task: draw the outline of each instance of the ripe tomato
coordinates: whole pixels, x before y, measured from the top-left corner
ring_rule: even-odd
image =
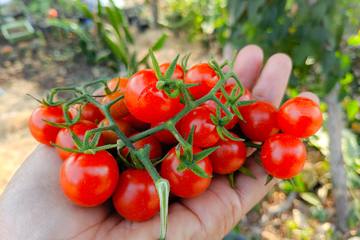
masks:
[[[141,131],[143,131],[149,128],[150,128],[150,124],[139,120],[130,114],[129,114],[122,118],[122,120],[126,122],[131,125],[130,126],[136,130]]]
[[[110,108],[110,112],[111,116],[115,119],[119,119],[127,115],[128,114],[128,110],[125,104],[124,99],[122,99],[114,103]],[[123,93],[119,91],[117,91],[113,93],[104,97],[102,100],[102,104],[106,104],[114,100],[123,95]]]
[[[135,131],[130,125],[130,124],[123,120],[119,119],[114,119],[117,126],[125,135],[125,136],[129,136],[133,134]],[[104,144],[115,144],[119,138],[115,132],[110,130],[107,130],[102,132],[102,137],[104,141]],[[109,121],[107,119],[103,119],[99,124],[98,127],[102,126],[104,127],[109,125]]]
[[[80,109],[81,109],[80,121],[81,120],[85,120],[90,121],[95,123],[99,123],[103,118],[104,120],[104,116],[101,110],[93,104],[91,103],[87,103],[84,105],[74,105],[70,107],[69,111],[72,118],[75,118],[77,115]]]
[[[194,86],[189,88],[189,90],[192,96],[196,99],[198,99],[204,96],[215,86],[219,79],[219,78],[215,71],[206,63],[202,63],[194,66],[189,69],[186,73],[184,78],[184,82],[187,84],[199,84],[198,86]]]
[[[177,143],[177,141],[176,139],[170,131],[166,130],[162,130],[154,134],[154,135],[158,141],[159,140],[162,143],[169,145],[171,145]],[[151,124],[151,127],[154,127],[158,125],[164,123],[162,122],[160,123],[155,123]]]
[[[249,138],[254,141],[265,141],[269,137],[274,134],[278,131],[276,117],[276,111],[275,107],[271,104],[267,102],[261,101],[257,101],[257,102],[247,105],[239,107],[239,110],[244,120],[239,122],[242,132]]]
[[[306,158],[306,149],[303,143],[297,138],[291,135],[285,134],[276,134],[267,139],[262,146],[261,151],[260,157],[264,168],[268,174],[277,178],[284,179],[288,179],[293,177],[299,173],[302,169],[304,165]]]
[[[61,106],[40,106],[33,111],[29,119],[28,124],[29,129],[32,135],[38,142],[49,145],[52,143],[54,143],[58,132],[59,132],[60,128],[52,126],[45,122],[44,120],[51,122],[58,123],[64,123],[63,111]]]
[[[80,140],[83,140],[86,133],[89,130],[97,128],[96,124],[92,122],[83,120],[85,121],[80,121],[71,126],[70,129],[64,128],[59,131],[57,135],[55,143],[60,146],[66,148],[77,149],[77,148],[73,140],[71,135],[70,130],[74,132],[76,136],[78,136]],[[60,148],[56,148],[57,151],[61,159],[64,160],[68,158],[72,153],[61,149]],[[103,141],[102,137],[100,137],[98,145],[102,145]]]
[[[72,154],[67,160],[63,162],[60,171],[60,183],[63,191],[68,198],[73,202],[81,206],[90,207],[99,205],[106,201],[113,193],[118,182],[119,172],[117,162],[111,154],[105,151],[100,151],[93,154]]]
[[[172,148],[162,162],[160,172],[162,177],[168,180],[170,185],[171,192],[175,195],[184,198],[191,198],[199,195],[205,191],[209,186],[211,182],[211,178],[204,178],[197,175],[190,169],[186,169],[181,172],[177,170],[178,165],[179,167],[180,161],[176,155],[175,148]],[[208,157],[207,157],[195,163],[206,172],[210,177],[212,174],[212,166],[210,161]],[[199,148],[193,147],[193,153],[195,154],[201,151]]]
[[[118,213],[126,219],[130,221],[145,221],[151,218],[159,212],[160,208],[160,204],[159,199],[156,188],[152,179],[146,170],[134,169],[128,169],[121,173],[117,187],[113,196],[113,203]]]
[[[245,161],[246,157],[246,147],[244,143],[240,141],[234,141],[230,139],[224,140],[220,139],[218,143],[219,148],[209,155],[209,158],[211,161],[213,169],[213,172],[220,174],[228,174],[233,172],[237,170],[242,166]],[[238,138],[238,136],[232,133],[234,137]]]
[[[157,139],[152,135],[148,136],[133,143],[133,144],[136,149],[139,149],[145,147],[145,145],[149,145],[150,146],[150,150],[149,157],[151,160],[157,159],[162,157],[162,149],[161,145]],[[129,152],[128,148],[126,147],[121,150],[121,154],[124,156],[126,156]]]
[[[178,128],[180,133],[183,137],[187,137],[190,132],[192,127],[194,127],[194,137],[193,142],[194,146],[201,147],[209,147],[215,145],[219,139],[219,136],[216,130],[216,127],[210,118],[210,115],[213,113],[207,107],[203,106],[199,106],[191,111],[180,120],[178,124]]]
[[[184,72],[182,68],[179,64],[176,64],[176,66],[173,74],[172,77],[173,80],[179,79],[183,79],[184,77]],[[163,75],[164,75],[168,68],[169,68],[170,64],[171,63],[164,63],[160,65],[160,70]]]
[[[157,80],[156,76],[153,70],[144,69],[140,71],[135,74],[130,78],[128,83],[127,88],[125,95],[125,102],[127,107],[132,115],[142,121],[148,123],[165,121],[172,117],[177,113],[183,108],[183,104],[180,103],[180,97],[170,98],[164,91],[158,90],[156,86]]]
[[[311,100],[307,98],[301,97],[296,97],[285,102],[281,107],[278,112],[277,117],[278,124],[280,129],[285,133],[287,133],[297,137],[305,138],[310,136],[314,134],[319,130],[322,125],[323,120],[321,112],[319,107],[316,103]]]
[[[111,91],[114,91],[116,87],[118,89],[116,90],[123,93],[125,92],[128,81],[128,79],[126,78],[119,77],[115,77],[108,81],[107,86]]]

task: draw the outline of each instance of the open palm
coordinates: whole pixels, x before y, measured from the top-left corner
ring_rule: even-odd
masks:
[[[60,189],[58,175],[61,161],[52,148],[42,145],[34,151],[24,163],[13,178],[0,200],[0,239],[102,239],[157,239],[159,235],[159,217],[140,223],[129,222],[121,218],[112,208],[110,203],[94,208],[82,208],[74,205],[66,199]],[[232,189],[224,177],[216,177],[207,191],[200,196],[193,199],[183,200],[170,206],[167,239],[220,239],[233,228],[236,223],[258,202],[262,199],[275,182],[265,185],[266,175],[261,167],[249,159],[247,165],[255,175],[256,179],[241,175],[236,178],[236,188]],[[245,86],[250,89],[255,98],[269,101],[278,106],[283,96],[291,70],[291,60],[285,54],[276,54],[270,57],[263,69],[263,52],[258,46],[249,45],[241,50],[237,57],[234,69]],[[317,99],[312,94],[306,93],[308,97]]]

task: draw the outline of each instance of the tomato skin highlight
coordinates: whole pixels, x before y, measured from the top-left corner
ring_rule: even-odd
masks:
[[[43,120],[51,122],[58,123],[64,123],[63,111],[61,106],[38,106],[32,113],[28,121],[28,127],[33,137],[40,143],[50,145],[55,142],[58,133],[60,128],[50,125]]]
[[[212,170],[212,166],[208,156],[197,162],[197,165],[205,171],[210,178],[203,178],[199,176],[194,173],[190,169],[186,169],[180,173],[177,169],[181,161],[176,156],[175,148],[172,148],[162,162],[160,172],[161,176],[169,181],[171,192],[175,195],[184,198],[192,198],[197,196],[204,192],[209,186],[211,182]],[[201,151],[199,148],[193,147],[193,153],[195,154]]]
[[[80,121],[71,126],[70,129],[64,128],[59,131],[57,135],[55,143],[60,146],[66,148],[77,149],[77,148],[73,140],[71,135],[70,130],[74,132],[76,136],[78,136],[80,140],[83,140],[86,133],[89,130],[97,128],[96,124],[92,122],[83,120],[85,121]],[[63,160],[67,159],[72,153],[61,149],[60,148],[56,148],[57,151],[59,156]],[[99,140],[98,145],[102,145],[103,144],[103,140],[102,135]]]
[[[186,115],[179,121],[178,126],[180,134],[184,137],[188,136],[190,132],[192,127],[194,127],[194,137],[193,142],[194,146],[205,148],[215,145],[219,139],[219,136],[216,130],[216,127],[210,118],[210,115],[213,114],[208,107],[204,106],[199,106],[191,111]]]
[[[318,105],[313,101],[307,98],[301,97],[296,97],[285,102],[280,108],[277,115],[277,119],[279,127],[284,133],[287,133],[300,138],[306,138],[313,135],[319,130],[322,125],[323,120],[321,111]]]
[[[153,217],[159,212],[160,208],[160,204],[159,199],[156,188],[152,179],[146,170],[134,169],[128,169],[120,174],[119,182],[113,196],[113,203],[118,213],[126,219],[130,221],[137,221],[135,222],[145,221]]]
[[[161,145],[157,139],[152,135],[150,135],[133,143],[135,149],[139,149],[144,147],[147,145],[149,145],[150,149],[149,156],[150,160],[154,160],[162,157],[162,149]],[[126,147],[121,150],[121,154],[125,157],[129,152],[128,148]]]
[[[93,154],[73,154],[63,162],[60,171],[60,184],[65,195],[73,202],[80,206],[89,207],[98,206],[110,198],[113,193],[118,182],[119,174],[117,163],[113,156],[109,153],[105,151],[100,151]]]
[[[153,70],[145,69],[146,70],[141,70],[132,76],[129,80],[125,94],[125,103],[128,109],[133,116],[140,120],[144,122],[151,123],[155,123],[165,121],[171,118],[183,108],[183,104],[180,103],[180,97],[171,98],[163,91],[157,89],[156,84],[158,80]]]
[[[69,110],[70,114],[73,119],[79,114],[79,110],[81,111],[80,116],[80,120],[85,120],[93,122],[97,124],[98,123],[105,117],[99,108],[94,105],[95,104],[90,103],[86,103],[86,104],[81,106],[79,105],[75,105],[71,106]]]
[[[267,173],[274,177],[281,179],[288,179],[293,177],[299,173],[302,169],[306,160],[307,156],[305,145],[298,138],[291,135],[285,134],[276,134],[267,139],[264,143],[261,149],[260,157],[264,168]]]
[[[174,72],[171,78],[171,79],[175,80],[180,79],[181,81],[184,77],[184,72],[182,68],[179,64],[176,64]],[[169,68],[170,64],[171,63],[164,63],[160,65],[160,72],[164,75],[168,68]]]
[[[211,68],[209,64],[205,63],[201,63],[193,66],[186,72],[184,79],[185,84],[199,84],[198,86],[194,86],[189,88],[189,90],[192,96],[196,99],[198,99],[206,95],[216,84],[219,80],[219,78],[215,71]]]
[[[270,103],[263,101],[257,101],[251,104],[239,107],[239,110],[244,120],[245,121],[239,121],[239,124],[242,131],[248,138],[254,141],[259,141],[263,142],[272,135],[278,132],[277,121],[276,117],[277,112],[274,106]]]
[[[230,139],[224,140],[220,139],[217,145],[220,147],[208,156],[211,161],[214,173],[221,174],[228,174],[233,172],[237,170],[242,166],[246,159],[246,148],[245,144],[241,141],[234,141]],[[239,137],[234,134],[231,134],[235,137]]]

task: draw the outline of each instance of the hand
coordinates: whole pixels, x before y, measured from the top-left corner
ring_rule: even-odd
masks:
[[[110,203],[94,208],[83,208],[73,205],[63,194],[60,188],[58,178],[61,161],[56,154],[53,148],[40,145],[27,159],[10,182],[0,200],[0,239],[126,239],[157,239],[159,235],[159,217],[140,223],[132,223],[122,219],[111,207]],[[230,187],[225,177],[216,177],[207,191],[199,197],[193,199],[183,200],[170,206],[169,212],[168,239],[222,239],[256,203],[260,201],[277,180],[274,180],[265,185],[267,175],[262,168],[249,158],[246,165],[256,175],[256,179],[241,175],[236,178],[236,190]],[[276,54],[270,57],[263,69],[263,51],[257,46],[249,45],[241,50],[237,57],[234,69],[245,86],[250,89],[255,98],[272,102],[275,106],[279,106],[286,88],[292,65],[291,61],[287,55],[281,54]],[[318,102],[317,97],[310,93],[302,94]]]

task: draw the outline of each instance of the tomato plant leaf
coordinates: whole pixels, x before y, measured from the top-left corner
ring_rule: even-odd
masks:
[[[212,177],[208,175],[201,167],[196,164],[193,164],[190,168],[191,171],[200,177],[205,178],[210,178]]]
[[[196,163],[201,160],[208,156],[219,148],[219,146],[215,146],[215,147],[208,148],[203,150],[200,152],[196,154],[194,154],[193,161]]]
[[[255,175],[254,175],[250,169],[244,166],[242,166],[238,171],[243,174],[254,179],[256,179]]]

